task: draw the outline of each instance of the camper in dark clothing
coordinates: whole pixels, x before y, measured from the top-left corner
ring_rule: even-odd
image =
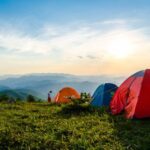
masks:
[[[50,104],[51,100],[51,95],[52,91],[49,91],[48,96],[48,101]]]

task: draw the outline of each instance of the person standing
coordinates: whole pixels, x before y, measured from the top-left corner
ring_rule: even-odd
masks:
[[[51,100],[51,95],[52,91],[49,91],[48,96],[48,101],[50,104]]]

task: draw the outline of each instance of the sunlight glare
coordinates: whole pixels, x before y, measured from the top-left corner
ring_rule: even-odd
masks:
[[[117,58],[118,59],[122,59],[127,57],[131,54],[133,50],[133,46],[130,40],[126,37],[118,37],[113,39],[109,42],[108,49],[108,54],[109,54],[113,57]]]

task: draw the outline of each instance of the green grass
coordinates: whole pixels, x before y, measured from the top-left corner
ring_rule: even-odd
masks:
[[[65,150],[69,149],[82,150],[86,149],[91,150],[104,150],[125,150],[123,149],[132,150],[137,149],[141,150],[145,150],[150,148],[150,120],[127,120],[122,116],[111,116],[108,112],[107,114],[106,108],[97,109],[92,108],[88,106],[77,106],[67,105],[57,106],[52,104],[42,103],[22,103],[12,104],[0,103],[0,150],[11,149],[19,150],[24,149],[30,150],[31,149],[52,149],[57,150],[61,149]]]

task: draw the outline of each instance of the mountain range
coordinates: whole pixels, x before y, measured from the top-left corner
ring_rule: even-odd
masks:
[[[0,93],[16,93],[16,95],[22,95],[19,97],[24,99],[28,94],[32,94],[32,95],[42,99],[46,99],[48,91],[52,90],[52,97],[62,88],[66,86],[70,86],[75,88],[77,91],[82,92],[87,92],[93,94],[93,93],[97,87],[99,85],[106,82],[110,82],[114,83],[118,85],[123,81],[124,77],[115,77],[102,75],[98,76],[83,76],[67,74],[62,74],[48,73],[42,74],[44,73],[41,73],[37,74],[17,75],[10,76],[12,75],[4,76],[0,76]]]

